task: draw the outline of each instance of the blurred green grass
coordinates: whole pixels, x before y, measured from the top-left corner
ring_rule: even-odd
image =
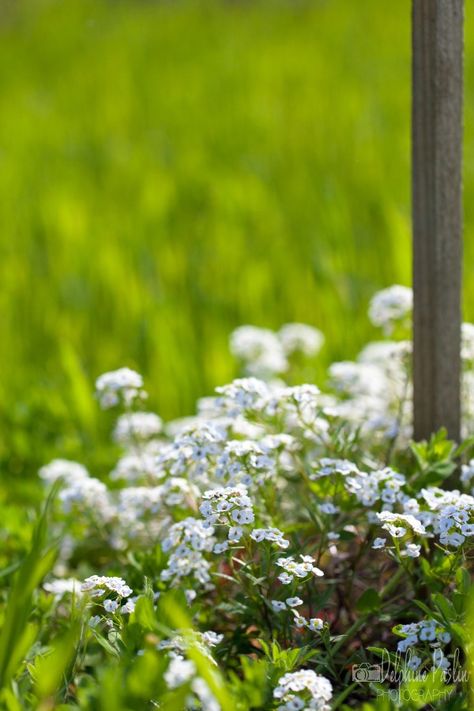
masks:
[[[3,4],[0,33],[0,265],[1,459],[6,473],[23,477],[52,456],[62,454],[105,468],[99,445],[111,418],[99,419],[91,384],[98,373],[124,365],[139,369],[146,377],[152,405],[165,419],[191,412],[195,399],[236,374],[226,346],[228,333],[242,322],[274,327],[293,319],[318,325],[328,337],[320,369],[332,359],[351,357],[373,333],[364,315],[372,291],[396,281],[410,282],[409,129],[410,75],[410,2],[403,0],[389,6],[376,0],[217,2],[162,2],[86,0],[25,0]],[[473,157],[473,28],[467,21],[466,152],[465,188],[467,240],[472,229]],[[474,316],[474,283],[466,283],[466,314]],[[469,264],[474,250],[468,243],[465,256]]]

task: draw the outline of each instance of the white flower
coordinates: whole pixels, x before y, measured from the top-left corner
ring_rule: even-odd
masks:
[[[471,480],[474,476],[474,459],[471,459],[467,465],[462,465],[461,470],[461,476],[460,478],[463,483],[469,485]]]
[[[164,679],[169,689],[175,689],[191,680],[196,673],[196,668],[193,662],[177,657],[171,659],[170,663],[164,675]]]
[[[324,621],[320,618],[311,618],[309,621],[308,628],[312,631],[320,631],[324,626]]]
[[[302,562],[300,563],[294,560],[293,556],[286,558],[281,558],[277,559],[276,564],[284,569],[288,575],[287,582],[291,582],[293,580],[293,576],[300,578],[306,578],[310,575],[321,576],[325,575],[321,570],[314,565],[314,559],[310,556],[304,555],[300,555]],[[278,578],[283,582],[281,574]]]
[[[301,628],[306,627],[308,623],[307,619],[303,616],[298,613],[294,610],[293,609],[294,615],[294,623],[296,627]]]
[[[149,480],[155,480],[163,478],[165,472],[159,469],[155,456],[146,452],[141,452],[137,453],[130,453],[120,458],[111,474],[111,479],[115,481],[119,480],[123,480],[131,483],[136,482],[142,479]]]
[[[235,526],[231,527],[230,528],[228,534],[228,540],[235,543],[239,542],[243,535],[243,530],[241,526]]]
[[[373,549],[381,549],[385,547],[386,542],[386,538],[382,538],[378,537],[374,539],[372,546]]]
[[[432,641],[436,639],[436,625],[435,621],[431,621],[420,623],[419,637],[421,641]]]
[[[247,374],[266,379],[287,370],[288,365],[282,345],[276,334],[270,330],[247,325],[237,328],[230,336],[230,349],[233,355],[243,362]]]
[[[129,597],[133,591],[122,578],[93,575],[85,579],[81,588],[83,592],[88,592],[93,596],[97,597],[105,594],[107,590],[115,593],[122,598]]]
[[[397,646],[397,650],[402,653],[406,651],[411,647],[415,645],[418,641],[418,638],[416,634],[413,634],[408,636],[404,639],[399,642]]]
[[[148,412],[136,412],[132,413],[125,413],[118,418],[113,435],[114,439],[117,443],[127,447],[136,445],[156,437],[161,432],[163,425],[161,418],[154,413]]]
[[[224,640],[224,634],[219,634],[211,630],[202,633],[203,640],[208,646],[212,647],[217,645]]]
[[[196,591],[192,589],[187,589],[184,591],[185,593],[186,600],[188,604],[189,605],[196,599],[197,595]]]
[[[192,576],[199,584],[204,585],[210,582],[210,564],[202,553],[212,551],[216,542],[213,528],[205,525],[204,521],[191,517],[189,517],[175,523],[168,529],[166,538],[161,543],[164,552],[171,551],[167,568],[161,572],[161,579],[178,585],[182,579]]]
[[[340,509],[332,503],[331,502],[327,502],[322,504],[319,506],[321,512],[327,514],[331,515],[336,514],[338,513]]]
[[[125,367],[117,370],[105,373],[98,377],[96,381],[96,390],[98,398],[102,408],[106,409],[117,405],[122,398],[126,405],[130,405],[136,398],[142,398],[147,396],[143,389],[143,379],[141,375],[130,369]]]
[[[81,586],[81,582],[73,578],[63,579],[58,578],[44,583],[43,586],[44,590],[54,595],[56,599],[59,599],[68,593],[73,594],[78,597],[82,595]]]
[[[77,462],[63,459],[54,459],[48,464],[42,467],[39,471],[39,477],[49,484],[55,483],[59,478],[67,485],[71,486],[77,482],[89,479],[89,474],[86,468]]]
[[[290,597],[285,600],[287,606],[292,607],[290,608],[297,607],[303,604],[303,600],[302,600],[298,597]]]
[[[463,361],[471,362],[474,361],[474,324],[465,322],[461,327],[461,357]]]
[[[285,354],[290,355],[296,352],[300,352],[309,357],[315,356],[320,350],[324,342],[324,337],[320,330],[308,325],[299,323],[288,323],[283,326],[278,333],[278,336],[283,348]]]
[[[234,509],[231,515],[232,519],[237,523],[242,524],[248,524],[254,522],[254,515],[251,509],[241,509],[243,510]]]
[[[230,416],[236,416],[242,414],[247,410],[255,406],[269,395],[269,388],[263,381],[256,378],[244,378],[234,380],[232,383],[216,388],[216,392],[223,396],[218,399],[217,405]]]
[[[386,393],[387,385],[387,379],[383,372],[376,366],[366,363],[360,363],[349,361],[333,362],[329,368],[329,374],[332,385],[338,391],[354,397],[361,396],[381,397]]]
[[[437,669],[446,670],[450,667],[449,661],[444,655],[442,648],[438,648],[433,651],[432,657],[433,661],[433,666]]]
[[[290,709],[293,707],[286,705],[290,702],[299,697],[303,702],[309,700],[308,708],[318,711],[329,711],[330,708],[329,703],[332,697],[332,686],[329,680],[322,676],[318,675],[312,670],[303,669],[295,672],[287,673],[279,678],[277,687],[274,690],[273,695],[275,699],[283,701],[285,705],[278,708],[281,709]],[[300,695],[295,698],[295,694]]]
[[[217,543],[214,545],[213,552],[216,554],[220,554],[228,550],[228,541],[225,541],[221,543]]]
[[[272,600],[271,603],[270,603],[274,612],[280,612],[286,610],[286,606],[284,602],[275,600]]]
[[[250,533],[250,537],[257,542],[261,542],[267,540],[276,544],[280,548],[285,549],[289,547],[290,543],[288,540],[283,537],[284,536],[283,532],[276,528],[266,528],[268,529],[257,528]]]
[[[444,536],[440,536],[440,542],[446,545],[450,545],[455,547],[459,547],[461,545],[465,542],[465,536],[455,532]]]
[[[376,326],[382,327],[385,333],[388,334],[392,331],[395,323],[404,320],[410,315],[413,305],[413,294],[412,289],[399,285],[394,285],[376,293],[371,300],[369,308],[369,320]]]
[[[391,525],[393,524],[391,524],[386,523],[381,527],[388,531],[390,535],[394,538],[402,538],[406,533],[407,532],[405,528]]]
[[[69,514],[76,514],[80,515],[86,513],[103,523],[109,521],[116,514],[111,502],[109,492],[105,484],[97,479],[90,477],[76,479],[68,483],[59,493],[58,498],[62,505],[64,513]]]
[[[407,544],[405,549],[401,553],[402,556],[406,556],[408,557],[415,558],[420,556],[421,547],[422,546],[410,543],[408,544]]]
[[[422,659],[415,655],[411,655],[407,661],[407,667],[412,670],[415,671],[418,669],[422,661]]]
[[[114,613],[117,609],[119,605],[117,601],[109,599],[107,599],[103,601],[103,606],[106,612]]]
[[[135,601],[131,599],[129,599],[121,608],[120,610],[121,614],[130,614],[134,612],[135,608]]]

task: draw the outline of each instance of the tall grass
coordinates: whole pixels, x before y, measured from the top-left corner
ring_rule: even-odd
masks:
[[[0,333],[2,437],[0,455],[10,474],[24,476],[53,454],[79,455],[100,467],[95,412],[89,384],[99,372],[126,364],[141,370],[151,385],[151,404],[166,418],[191,411],[195,398],[235,374],[227,349],[227,332],[244,322],[273,327],[293,319],[318,325],[328,337],[321,367],[331,359],[350,357],[371,334],[362,315],[372,292],[385,284],[410,280],[409,124],[410,41],[408,0],[389,5],[376,0],[221,2],[164,2],[85,0],[26,0],[4,5],[0,47],[0,192]],[[471,30],[468,22],[466,141],[466,231],[469,238],[474,217],[469,203],[473,188],[472,73]],[[466,284],[467,315],[474,316],[474,283]]]

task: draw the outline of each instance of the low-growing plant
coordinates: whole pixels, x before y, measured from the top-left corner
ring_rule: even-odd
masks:
[[[231,349],[241,363],[244,377],[218,388],[215,396],[199,401],[196,416],[164,424],[157,415],[143,410],[146,394],[140,374],[125,368],[99,376],[95,387],[102,408],[123,408],[112,436],[122,452],[107,481],[98,480],[79,463],[55,459],[38,473],[50,493],[46,512],[40,518],[30,551],[19,568],[9,567],[4,577],[11,590],[2,607],[3,625],[0,637],[0,698],[5,709],[199,709],[231,711],[359,708],[364,711],[432,708],[471,709],[472,643],[471,538],[474,534],[473,460],[469,460],[473,420],[470,391],[474,364],[474,326],[463,325],[465,441],[459,445],[440,430],[427,442],[412,443],[410,341],[386,340],[366,345],[356,361],[332,364],[324,391],[312,384],[294,384],[324,343],[321,333],[303,324],[287,324],[277,333],[244,325],[231,335]],[[369,317],[387,333],[407,336],[412,298],[409,288],[396,286],[374,295]]]

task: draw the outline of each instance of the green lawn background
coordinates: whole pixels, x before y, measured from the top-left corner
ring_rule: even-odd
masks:
[[[364,341],[377,335],[364,316],[372,292],[393,282],[410,283],[409,113],[410,109],[410,3],[343,0],[275,2],[161,2],[83,0],[4,2],[0,22],[0,407],[1,425],[0,456],[6,481],[27,482],[41,463],[58,454],[81,459],[101,474],[111,464],[102,444],[111,420],[101,416],[92,395],[92,380],[101,372],[127,364],[145,374],[152,406],[166,419],[192,412],[195,399],[237,374],[227,348],[228,333],[243,322],[272,327],[296,319],[322,328],[328,340],[315,376],[319,382],[329,361],[353,357]],[[474,282],[471,278],[474,177],[474,29],[466,19],[465,203],[466,251],[465,316],[474,319]]]

